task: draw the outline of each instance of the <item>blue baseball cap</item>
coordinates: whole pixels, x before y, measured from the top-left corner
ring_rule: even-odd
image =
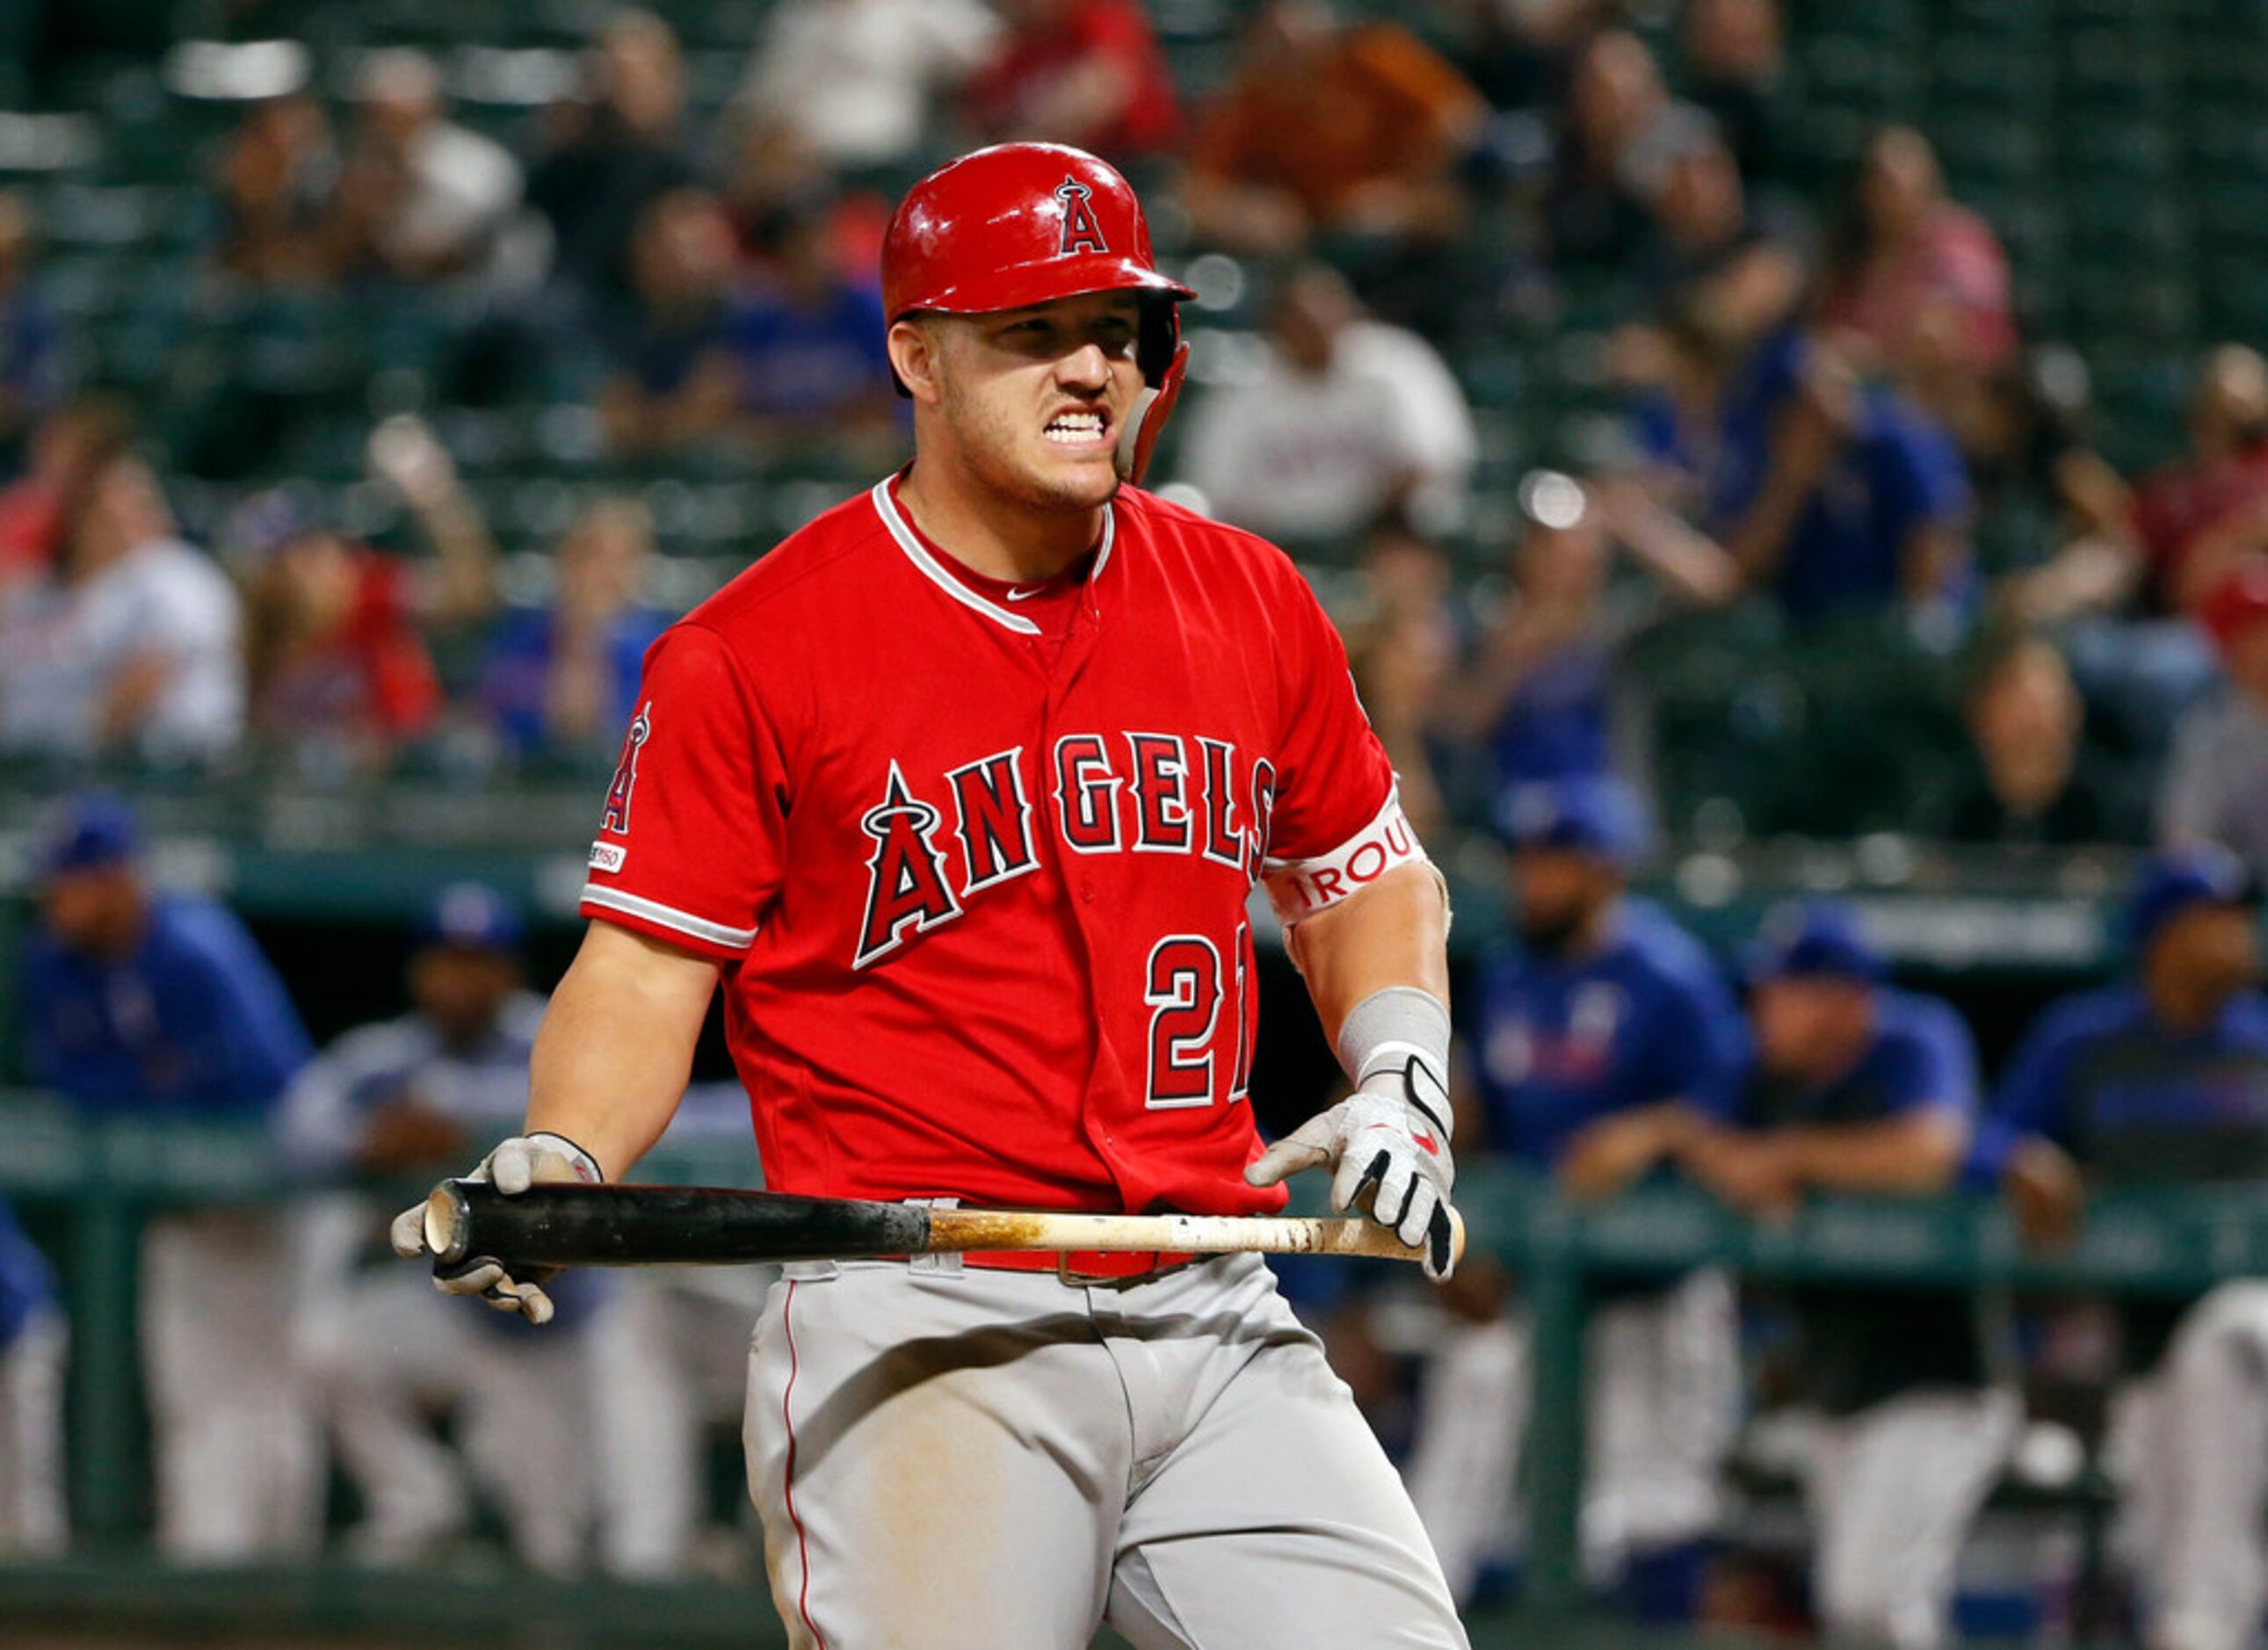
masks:
[[[2259,892],[2239,858],[2217,844],[2201,843],[2160,854],[2146,861],[2139,870],[2126,913],[2126,937],[2130,951],[2139,959],[2169,921],[2200,903],[2242,908],[2258,903]]]
[[[1867,932],[1858,910],[1844,901],[1824,899],[1777,906],[1767,916],[1747,959],[1745,972],[1751,985],[1790,978],[1834,979],[1870,985],[1881,983],[1887,971],[1884,959]]]
[[[141,851],[141,831],[133,812],[123,799],[109,792],[87,792],[67,799],[56,809],[35,857],[37,873],[41,880],[72,872],[113,867],[134,861]]]
[[[1638,859],[1646,849],[1649,836],[1645,809],[1632,788],[1611,776],[1533,782],[1512,786],[1500,797],[1494,821],[1498,838],[1512,851],[1543,848],[1591,853],[1624,866]]]
[[[483,884],[464,880],[446,886],[436,896],[419,923],[417,933],[421,945],[507,952],[518,946],[524,928],[517,910],[499,892]]]

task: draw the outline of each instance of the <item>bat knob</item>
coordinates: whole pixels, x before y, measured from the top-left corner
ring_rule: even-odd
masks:
[[[1449,1256],[1452,1271],[1462,1264],[1467,1248],[1467,1229],[1464,1219],[1454,1205],[1445,1204],[1449,1219]]]
[[[425,1245],[438,1264],[453,1265],[463,1260],[466,1251],[465,1231],[469,1212],[467,1199],[457,1181],[443,1181],[427,1197],[423,1224]]]

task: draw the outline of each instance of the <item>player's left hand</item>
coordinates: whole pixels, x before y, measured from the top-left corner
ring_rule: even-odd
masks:
[[[557,1134],[541,1131],[532,1135],[511,1137],[494,1148],[466,1178],[488,1181],[506,1196],[518,1196],[534,1184],[602,1182],[605,1177],[595,1160],[578,1145]],[[434,1285],[445,1293],[477,1296],[496,1310],[519,1314],[538,1326],[550,1321],[554,1305],[542,1287],[560,1269],[549,1267],[515,1278],[494,1259],[473,1256],[451,1271],[435,1267]],[[389,1234],[392,1248],[404,1258],[431,1257],[424,1235],[425,1203],[421,1201],[394,1218]]]
[[[1248,1184],[1269,1187],[1301,1170],[1328,1165],[1334,1168],[1331,1203],[1341,1212],[1355,1208],[1368,1193],[1366,1213],[1412,1249],[1424,1250],[1425,1271],[1436,1281],[1448,1278],[1454,1265],[1449,1197],[1455,1173],[1446,1130],[1434,1117],[1448,1114],[1447,1091],[1430,1080],[1424,1100],[1415,1091],[1425,1067],[1414,1057],[1404,1069],[1372,1077],[1368,1085],[1276,1143],[1244,1171]]]

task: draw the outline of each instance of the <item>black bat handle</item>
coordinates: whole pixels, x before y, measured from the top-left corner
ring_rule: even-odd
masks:
[[[540,1185],[510,1197],[483,1181],[450,1180],[428,1197],[424,1231],[438,1267],[455,1267],[477,1256],[514,1267],[733,1264],[915,1254],[925,1250],[930,1240],[928,1211],[902,1204],[709,1188],[630,1185]]]

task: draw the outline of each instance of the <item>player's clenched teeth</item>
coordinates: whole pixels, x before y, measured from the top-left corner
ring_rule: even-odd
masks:
[[[1080,446],[1094,444],[1101,440],[1108,427],[1105,416],[1101,412],[1067,412],[1057,415],[1046,425],[1043,432],[1049,440],[1062,445]]]

